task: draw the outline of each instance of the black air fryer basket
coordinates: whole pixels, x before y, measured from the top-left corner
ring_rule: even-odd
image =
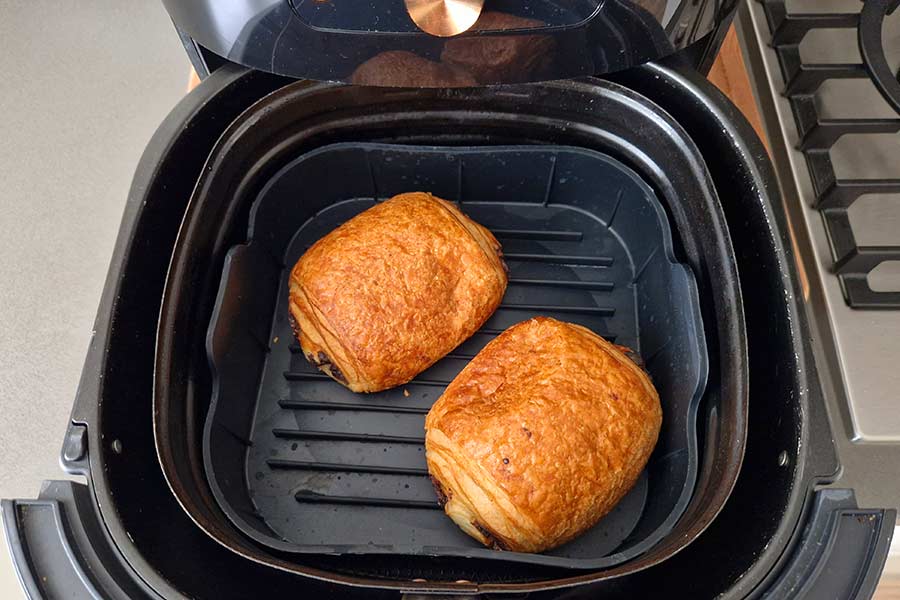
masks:
[[[740,467],[747,407],[746,352],[738,278],[723,215],[701,156],[684,131],[658,107],[619,85],[596,81],[486,90],[403,92],[300,83],[289,85],[254,105],[232,124],[213,150],[188,207],[176,245],[163,302],[157,347],[156,412],[160,459],[174,492],[191,516],[218,540],[262,561],[302,573],[310,560],[339,567],[357,555],[398,554],[423,589],[433,589],[434,557],[453,558],[458,578],[480,583],[512,579],[539,581],[549,576],[531,566],[568,568],[620,575],[665,559],[698,535],[724,503]],[[641,352],[664,395],[665,431],[645,479],[615,513],[582,539],[549,555],[517,555],[479,548],[440,513],[424,478],[399,473],[361,474],[368,467],[425,469],[421,448],[422,414],[463,364],[451,356],[409,384],[409,400],[396,391],[362,398],[321,377],[290,352],[282,279],[305,246],[360,210],[409,186],[425,187],[452,200],[495,231],[510,254],[511,286],[500,309],[479,334],[456,352],[471,354],[501,329],[537,313],[580,322]],[[185,406],[210,404],[203,436],[173,435]],[[612,259],[612,264],[579,271],[529,259],[554,255]],[[354,403],[358,410],[334,412],[335,406],[299,410],[304,402]],[[712,410],[717,416],[717,431],[700,442]],[[386,421],[370,414],[394,406],[394,414]]]

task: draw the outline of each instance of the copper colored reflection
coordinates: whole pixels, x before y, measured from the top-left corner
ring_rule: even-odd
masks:
[[[474,25],[482,11],[484,0],[405,0],[407,10],[414,23],[425,32],[435,36],[446,37],[457,35],[469,29]]]

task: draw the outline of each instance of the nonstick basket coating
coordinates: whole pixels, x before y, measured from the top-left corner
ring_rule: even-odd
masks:
[[[707,380],[707,357],[697,291],[691,270],[675,260],[667,216],[650,187],[622,163],[598,152],[575,148],[540,146],[449,148],[371,144],[333,144],[303,155],[280,170],[260,192],[251,212],[247,242],[228,252],[206,343],[213,374],[213,397],[203,436],[204,465],[215,497],[228,518],[246,535],[278,551],[323,554],[411,554],[476,557],[586,569],[604,568],[636,557],[669,533],[689,501],[697,475],[696,413]],[[660,440],[646,470],[632,490],[598,525],[568,544],[542,555],[491,551],[464,534],[439,508],[425,468],[423,418],[446,385],[489,340],[511,325],[539,314],[581,324],[641,354],[662,398],[664,418]],[[502,244],[510,272],[509,287],[500,308],[478,333],[407,385],[376,394],[354,394],[305,362],[287,320],[288,277],[292,266],[311,244],[351,217],[396,193],[423,189],[459,203],[463,211],[493,231]]]

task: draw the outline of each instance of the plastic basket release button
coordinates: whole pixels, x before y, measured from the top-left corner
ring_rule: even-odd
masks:
[[[87,437],[87,430],[84,425],[73,423],[68,428],[61,453],[61,461],[65,470],[71,473],[75,473],[80,472],[81,465],[80,462],[86,457],[88,448]]]

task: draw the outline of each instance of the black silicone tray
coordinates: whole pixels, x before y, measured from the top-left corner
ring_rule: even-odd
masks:
[[[658,542],[672,529],[690,499],[697,473],[696,411],[707,380],[707,357],[696,287],[690,270],[675,260],[667,218],[651,188],[623,164],[598,152],[575,148],[536,146],[461,148],[339,143],[305,154],[278,172],[260,193],[251,210],[248,242],[229,251],[206,342],[213,376],[213,398],[204,429],[203,454],[209,483],[222,510],[245,535],[276,550],[300,553],[381,553],[492,558],[587,569],[600,569],[629,560]],[[446,385],[487,342],[509,326],[538,314],[585,325],[608,339],[636,350],[643,358],[663,401],[664,421],[659,443],[637,485],[609,515],[578,539],[545,554],[499,552],[485,548],[461,532],[440,510],[425,469],[423,419]],[[408,385],[372,395],[353,394],[308,364],[299,351],[287,319],[287,277],[293,264],[312,243],[359,212],[395,194],[422,189],[460,203],[462,210],[493,231],[502,244],[510,270],[510,284],[501,306],[480,331]]]

